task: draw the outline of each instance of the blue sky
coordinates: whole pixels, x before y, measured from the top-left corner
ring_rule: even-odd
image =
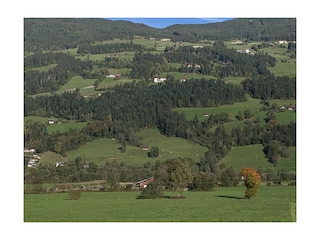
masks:
[[[123,20],[130,21],[136,23],[142,23],[155,28],[164,28],[174,24],[202,24],[218,22],[224,21],[232,19],[233,18],[107,18],[110,20]]]

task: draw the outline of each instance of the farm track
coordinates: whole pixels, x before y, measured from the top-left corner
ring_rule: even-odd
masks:
[[[77,88],[73,88],[69,89],[63,90],[63,92],[75,91],[76,89]],[[87,86],[80,89],[90,89],[95,87],[92,85],[91,86]]]

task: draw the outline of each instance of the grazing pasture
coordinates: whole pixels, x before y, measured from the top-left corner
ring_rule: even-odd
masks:
[[[176,108],[172,110],[176,111],[180,113],[185,113],[187,119],[190,120],[194,118],[197,115],[198,118],[202,120],[205,119],[204,113],[214,114],[223,113],[228,113],[233,122],[224,124],[227,126],[231,127],[236,127],[237,125],[241,126],[243,122],[239,122],[236,118],[240,111],[245,112],[243,111],[250,110],[254,117],[259,119],[262,121],[266,116],[266,112],[260,110],[264,106],[259,102],[262,100],[250,97],[247,93],[246,97],[248,101],[242,102],[237,102],[231,105],[223,105],[215,107],[199,108]],[[275,113],[278,122],[283,124],[287,124],[291,122],[296,122],[296,112],[294,111],[284,110],[286,111]],[[272,100],[271,103],[277,103],[279,107],[287,103],[294,103],[295,105],[296,100]]]
[[[259,144],[254,145],[242,146],[233,147],[230,153],[221,160],[218,164],[223,164],[227,167],[232,166],[235,172],[239,172],[243,167],[252,168],[256,169],[261,168],[264,170],[268,169],[273,170],[279,170],[284,168],[290,171],[296,171],[296,148],[292,147],[289,148],[290,154],[288,158],[280,158],[278,163],[276,167],[271,164],[265,156],[263,152],[263,145]]]
[[[41,72],[48,72],[48,70],[57,66],[57,64],[51,64],[47,66],[44,66],[31,69],[33,70],[37,70]]]
[[[169,196],[176,196],[177,192],[165,192],[163,199],[137,199],[140,193],[139,191],[129,192],[82,192],[81,197],[77,200],[68,200],[68,193],[28,194],[24,194],[24,221],[27,222],[296,222],[296,187],[290,186],[264,186],[259,188],[259,192],[258,196],[251,199],[243,199],[246,187],[234,187],[216,188],[215,191],[205,192],[184,192],[185,199],[170,199]]]
[[[115,160],[120,162],[124,162],[130,165],[142,165],[149,162],[154,162],[157,160],[164,161],[171,158],[178,157],[189,157],[197,161],[199,160],[208,149],[199,145],[190,143],[186,140],[181,138],[169,137],[160,134],[160,132],[156,129],[144,129],[138,134],[143,138],[141,142],[144,146],[148,146],[148,150],[143,150],[140,148],[135,146],[127,145],[124,154],[120,150],[121,144],[114,140],[106,138],[101,139],[97,139],[86,144],[73,151],[68,151],[68,161],[74,161],[79,155],[85,162],[94,162],[99,165],[103,165],[109,161],[111,162]],[[157,146],[159,149],[159,157],[153,158],[148,157],[148,153],[153,146]]]
[[[54,152],[48,151],[47,152],[41,153],[41,160],[38,162],[41,163],[43,165],[54,165],[58,162],[66,162],[67,160],[67,158],[62,156],[61,155]]]
[[[58,92],[71,91],[76,89],[77,88],[81,89],[79,90],[93,86],[94,82],[98,79],[84,79],[80,76],[74,76],[65,84],[60,88]]]
[[[243,111],[250,109],[252,112],[254,116],[266,117],[265,116],[265,112],[261,112],[260,110],[263,105],[261,104],[259,99],[257,99],[253,98],[248,95],[246,95],[247,101],[243,102],[235,102],[234,104],[230,105],[223,105],[215,107],[199,108],[175,108],[174,111],[181,112],[185,113],[188,120],[189,120],[193,119],[196,114],[200,119],[204,119],[206,118],[202,115],[205,113],[213,114],[224,113],[229,113],[233,115],[234,116],[238,115],[239,111],[245,112]]]
[[[88,123],[84,122],[77,122],[73,120],[63,120],[62,119],[61,124],[51,124],[47,125],[47,130],[49,134],[50,134],[56,131],[63,132],[65,132],[69,130],[69,128],[80,130],[81,129]],[[28,120],[35,122],[38,122],[46,124],[47,123],[49,118],[44,117],[32,116],[27,116],[29,117],[24,117],[24,127]]]
[[[113,87],[116,85],[122,84],[126,82],[130,82],[133,80],[125,78],[118,79],[120,80],[116,80],[113,78],[105,78],[103,81],[98,84],[97,89],[103,89]]]

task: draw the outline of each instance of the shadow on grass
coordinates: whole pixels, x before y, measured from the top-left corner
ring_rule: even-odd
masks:
[[[186,199],[186,197],[184,196],[166,196],[152,197],[147,198],[149,197],[147,197],[137,196],[136,199]]]
[[[249,198],[243,197],[239,197],[231,196],[219,195],[214,196],[218,198],[222,198],[237,199],[247,199]]]

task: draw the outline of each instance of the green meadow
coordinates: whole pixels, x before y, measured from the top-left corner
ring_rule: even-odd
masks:
[[[88,123],[84,122],[77,122],[73,120],[64,120],[60,123],[62,124],[53,124],[47,125],[47,130],[49,134],[50,134],[57,131],[61,132],[65,132],[69,130],[69,128],[71,128],[79,130],[83,128]],[[32,116],[27,116],[29,117],[24,117],[24,126],[28,120],[30,120],[34,122],[38,122],[46,124],[49,118],[44,117]]]
[[[39,68],[34,68],[31,70],[37,70],[41,72],[48,72],[48,70],[57,66],[57,64],[51,64],[47,66],[37,67]]]
[[[60,52],[72,55],[73,56],[74,56],[78,55],[77,50],[78,52],[78,48],[68,48],[70,49],[65,49],[57,51],[58,52]]]
[[[202,115],[205,113],[214,114],[223,113],[227,113],[232,114],[234,118],[239,112],[240,111],[244,112],[246,110],[250,109],[252,112],[254,116],[256,116],[265,117],[265,113],[260,111],[262,104],[261,104],[259,99],[255,99],[251,97],[248,95],[246,95],[247,101],[243,102],[235,102],[234,104],[230,105],[223,105],[215,107],[201,108],[175,108],[174,111],[181,112],[185,113],[186,116],[188,120],[189,120],[193,119],[196,114],[200,119],[204,119],[207,118]]]
[[[74,161],[79,155],[85,162],[94,162],[99,165],[103,165],[109,161],[111,162],[115,160],[120,162],[124,162],[130,165],[142,165],[149,162],[154,162],[157,160],[164,161],[171,158],[178,157],[189,157],[197,161],[199,160],[208,149],[196,144],[190,143],[186,140],[181,138],[169,137],[160,134],[160,132],[156,129],[144,129],[138,134],[143,138],[141,142],[144,146],[148,146],[149,150],[143,150],[139,147],[127,145],[124,154],[120,150],[121,144],[114,140],[108,138],[98,139],[92,141],[75,150],[67,152],[67,157],[69,161]],[[150,148],[156,145],[159,149],[159,157],[153,158],[148,157],[148,153]]]
[[[84,79],[80,76],[74,76],[65,84],[60,88],[58,92],[61,92],[69,90],[73,90],[77,88],[82,89],[91,87],[97,79]]]
[[[162,74],[161,72],[161,77],[167,77],[165,76],[169,75],[173,76],[176,80],[177,79],[185,78],[187,80],[192,78],[197,79],[215,79],[215,77],[214,76],[198,74],[196,73],[188,73],[188,74],[181,72],[163,72]],[[170,63],[171,66],[176,68],[179,64],[179,67],[181,64],[174,63]]]
[[[66,162],[67,160],[67,158],[62,156],[59,154],[50,151],[46,151],[48,152],[41,153],[41,158],[40,163],[43,165],[54,165],[58,162]]]
[[[177,195],[177,192],[164,192],[164,198],[158,199],[138,199],[140,192],[136,191],[130,192],[82,192],[81,197],[77,200],[68,200],[68,193],[28,194],[24,194],[24,222],[296,222],[296,187],[290,186],[260,186],[258,196],[251,199],[243,199],[246,187],[233,187],[217,188],[213,191],[205,192],[184,192],[185,199],[171,199],[168,197]]]
[[[259,49],[259,52],[263,54],[267,54],[272,57],[276,58],[276,66],[272,67],[269,67],[269,70],[276,76],[282,76],[286,75],[290,77],[295,77],[296,75],[296,60],[289,57],[292,54],[287,52],[287,45],[281,46],[277,45],[273,45],[266,48]],[[255,42],[249,43],[246,45],[236,45],[229,41],[226,41],[225,44],[228,48],[233,48],[237,50],[244,50],[248,49],[252,51],[251,47],[255,45],[259,45],[263,42]]]
[[[259,144],[254,144],[256,145],[238,146],[232,148],[231,152],[220,161],[219,160],[219,164],[223,164],[227,167],[232,166],[235,172],[240,172],[243,167],[252,168],[258,169],[258,168],[274,170],[279,170],[284,168],[289,171],[296,171],[296,148],[292,147],[288,148],[290,153],[288,158],[280,158],[278,163],[276,167],[275,167],[268,161],[263,152],[263,145]]]
[[[131,68],[118,68],[120,69],[112,68],[108,68],[109,74],[120,74],[124,75],[126,74],[130,74],[131,70]]]
[[[228,113],[230,118],[234,122],[225,123],[225,127],[232,128],[232,127],[243,126],[244,124],[243,122],[239,122],[236,118],[240,111],[245,112],[243,111],[250,110],[255,118],[259,118],[262,122],[266,116],[266,112],[260,111],[260,109],[264,106],[260,103],[260,99],[255,99],[246,94],[247,101],[243,102],[236,102],[231,105],[223,105],[215,107],[201,108],[175,108],[172,110],[185,114],[188,120],[192,120],[196,115],[200,119],[204,120],[205,118],[204,113],[215,114],[224,113]],[[285,111],[275,113],[276,117],[279,123],[286,124],[292,122],[296,122],[296,112],[294,111],[285,110]],[[271,104],[273,103],[277,103],[279,107],[292,103],[296,104],[296,100],[270,100]]]
[[[112,87],[116,85],[122,84],[127,82],[131,82],[133,80],[125,78],[121,78],[117,80],[116,80],[113,78],[105,78],[105,79],[101,81],[98,85],[97,89],[103,89]]]

